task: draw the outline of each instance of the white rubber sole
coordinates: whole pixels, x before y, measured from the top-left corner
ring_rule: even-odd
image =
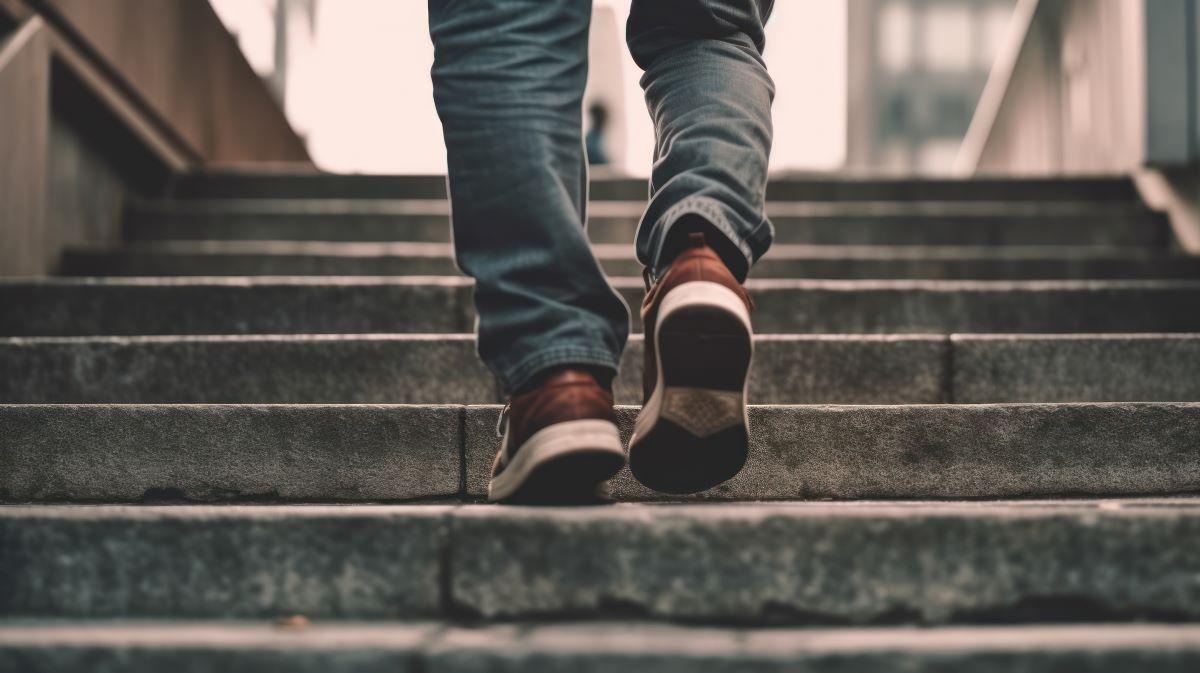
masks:
[[[753,357],[753,334],[748,310],[739,295],[717,283],[698,281],[683,284],[669,292],[661,302],[654,335],[657,374],[656,385],[637,419],[630,445],[630,465],[636,478],[649,488],[670,493],[690,493],[708,489],[734,476],[744,464],[748,450],[747,385]],[[663,360],[673,360],[669,367]]]
[[[667,418],[701,438],[710,436],[724,429],[747,422],[746,407],[747,403],[746,392],[750,369],[747,365],[740,392],[698,387],[670,386],[664,376],[662,343],[660,337],[661,327],[669,322],[671,315],[690,309],[705,309],[716,310],[729,314],[744,325],[752,362],[753,354],[753,342],[750,316],[741,298],[723,285],[706,281],[696,281],[681,285],[668,293],[664,298],[659,310],[654,334],[657,372],[656,386],[637,418],[631,444],[646,434],[661,418]]]
[[[489,483],[488,496],[489,501],[503,501],[511,498],[524,488],[529,487],[532,479],[552,466],[558,468],[554,476],[558,482],[548,485],[556,491],[581,491],[589,488],[593,491],[617,473],[625,464],[625,453],[616,425],[606,420],[585,419],[560,423],[542,429],[529,438],[516,453],[512,462]],[[578,493],[583,497],[593,493]]]

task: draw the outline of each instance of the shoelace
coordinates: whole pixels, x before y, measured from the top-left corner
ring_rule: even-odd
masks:
[[[503,408],[499,416],[496,428],[497,436],[503,438],[506,429],[511,407],[511,403],[507,403]]]

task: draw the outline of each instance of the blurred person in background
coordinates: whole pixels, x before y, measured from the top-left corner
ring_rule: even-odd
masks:
[[[474,280],[479,355],[498,379],[509,401],[500,417],[501,448],[493,465],[490,500],[547,503],[589,499],[624,466],[626,458],[614,418],[612,385],[629,331],[629,309],[606,279],[586,237],[587,161],[581,127],[591,0],[429,0],[430,30],[436,52],[432,72],[435,103],[445,132],[456,261]],[[743,286],[748,271],[770,246],[774,230],[763,212],[775,87],[762,59],[771,0],[634,0],[627,26],[627,47],[644,74],[641,83],[657,137],[649,200],[634,242],[648,290],[640,312],[645,331],[644,405],[636,421],[628,458],[633,475],[648,487],[668,493],[698,493],[740,472],[748,451],[746,387],[752,356],[751,301]]]
[[[594,103],[588,108],[589,126],[585,138],[585,148],[589,165],[606,165],[611,162],[605,149],[605,145],[607,138],[605,131],[608,115],[607,107],[600,103]]]

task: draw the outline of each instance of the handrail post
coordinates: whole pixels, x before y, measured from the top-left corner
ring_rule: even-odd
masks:
[[[48,162],[50,114],[50,52],[45,28],[41,19],[35,16],[25,21],[19,29],[0,45],[0,276],[44,275],[52,271],[58,256],[58,234],[47,225]]]

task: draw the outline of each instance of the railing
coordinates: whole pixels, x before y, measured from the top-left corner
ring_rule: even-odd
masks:
[[[205,164],[263,161],[308,161],[308,155],[300,138],[294,133],[269,90],[248,65],[238,47],[205,0],[26,0],[77,50],[138,101]]]
[[[955,166],[961,175],[992,174],[1133,174],[1147,202],[1169,213],[1180,242],[1189,250],[1200,253],[1200,47],[1197,43],[1197,21],[1200,16],[1200,0],[1020,0],[1012,27],[990,77]]]
[[[0,45],[0,273],[9,275],[42,273],[57,251],[55,242],[43,224],[47,205],[47,194],[45,181],[49,110],[49,82],[48,39],[41,18],[27,18],[19,29]]]
[[[254,73],[206,0],[0,0],[0,26],[18,27],[0,35],[0,213],[0,275],[40,275],[53,271],[61,245],[107,240],[118,236],[121,201],[128,192],[153,193],[174,173],[205,167],[273,163],[313,167],[302,140],[293,130],[265,83]]]

